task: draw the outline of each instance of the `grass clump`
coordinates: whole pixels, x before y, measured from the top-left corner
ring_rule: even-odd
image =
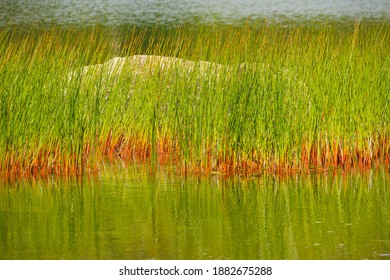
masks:
[[[389,26],[386,22],[380,25],[358,23],[352,28],[343,30],[330,26],[314,29],[299,27],[288,29],[282,27],[246,25],[233,27],[203,27],[195,30],[185,27],[168,30],[127,30],[114,36],[104,30],[79,31],[57,28],[47,31],[32,29],[26,34],[20,35],[15,28],[7,27],[0,30],[0,51],[4,54],[0,58],[0,172],[2,176],[62,174],[81,174],[99,169],[99,165],[108,158],[122,158],[128,160],[146,160],[153,168],[162,163],[172,164],[180,172],[260,173],[269,170],[275,172],[299,172],[337,168],[369,168],[374,165],[389,164],[389,104]]]

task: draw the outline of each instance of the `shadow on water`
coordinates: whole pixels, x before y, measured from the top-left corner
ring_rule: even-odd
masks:
[[[285,178],[264,177],[258,178],[245,178],[237,177],[225,179],[218,176],[179,178],[170,175],[166,171],[150,176],[137,167],[124,170],[112,170],[93,179],[49,180],[25,181],[10,185],[2,183],[0,189],[0,259],[390,259],[389,175],[376,171],[370,174],[349,176],[335,175],[316,175]]]

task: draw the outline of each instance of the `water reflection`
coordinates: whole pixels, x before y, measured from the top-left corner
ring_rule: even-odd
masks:
[[[29,182],[9,185],[2,184],[0,188],[0,259],[389,259],[390,247],[390,234],[388,174],[374,174],[371,188],[369,176],[355,175],[350,177],[318,175],[285,179],[270,177],[252,179],[238,178],[223,179],[218,177],[202,178],[177,178],[165,174],[152,178],[133,170],[114,173],[110,172],[98,178],[62,182],[57,180]]]
[[[171,25],[186,22],[231,22],[242,19],[272,18],[278,20],[289,20],[296,19],[300,20],[317,19],[355,19],[361,17],[376,19],[382,19],[389,16],[389,1],[385,0],[349,0],[343,1],[329,0],[325,1],[315,0],[292,0],[288,1],[278,0],[246,0],[242,1],[230,0],[150,0],[146,1],[132,0],[113,0],[109,1],[103,0],[75,0],[55,1],[37,0],[33,1],[25,0],[1,0],[0,5],[0,26],[9,23],[20,25],[38,24],[42,25],[53,24],[85,26],[98,23],[111,26],[127,24],[138,25],[156,25],[166,24]]]

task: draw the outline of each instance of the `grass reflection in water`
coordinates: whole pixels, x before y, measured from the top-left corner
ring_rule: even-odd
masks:
[[[152,177],[139,170],[122,170],[115,172],[104,172],[97,178],[67,181],[49,180],[23,181],[9,185],[2,183],[0,190],[0,259],[226,259],[387,259],[390,251],[390,230],[388,186],[389,176],[378,171],[368,174],[348,176],[336,175],[310,175],[285,178],[268,176],[256,178],[235,177],[226,179],[217,176],[180,178],[162,173]]]

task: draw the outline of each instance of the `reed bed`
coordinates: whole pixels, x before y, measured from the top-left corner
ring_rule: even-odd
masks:
[[[0,177],[60,175],[79,175],[99,171],[100,166],[109,159],[119,159],[129,162],[140,161],[148,163],[152,171],[162,164],[172,166],[177,173],[243,173],[247,174],[313,172],[335,169],[365,169],[380,165],[389,168],[390,158],[390,56],[390,31],[388,21],[381,24],[356,23],[353,27],[338,28],[331,24],[317,28],[295,27],[288,28],[275,25],[207,26],[194,29],[184,26],[167,30],[153,29],[128,29],[114,34],[103,29],[83,30],[68,30],[58,27],[43,31],[33,28],[22,34],[10,25],[0,29]],[[146,56],[152,59],[147,68],[136,68],[130,60]],[[106,62],[116,57],[129,57],[119,68]],[[160,57],[165,57],[169,62],[162,65]]]

